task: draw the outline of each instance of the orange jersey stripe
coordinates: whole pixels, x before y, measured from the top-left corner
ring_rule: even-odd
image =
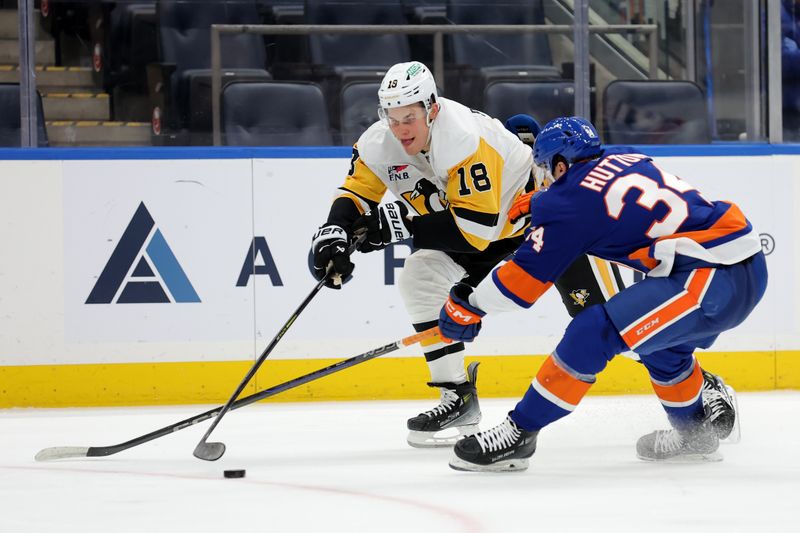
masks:
[[[504,287],[518,298],[531,305],[552,285],[552,282],[544,283],[532,276],[516,263],[513,261],[509,261],[496,270],[497,277]]]
[[[743,213],[737,205],[731,203],[729,208],[710,228],[702,230],[681,233],[665,236],[658,239],[651,245],[635,251],[628,256],[632,260],[639,260],[648,268],[653,270],[659,262],[648,255],[654,243],[665,240],[679,238],[687,238],[701,244],[741,230],[747,226],[747,221]]]
[[[708,268],[694,270],[687,281],[686,289],[666,305],[656,310],[623,330],[620,334],[628,347],[632,349],[654,335],[674,320],[689,311],[699,306],[699,301],[709,282],[714,269]]]
[[[655,268],[658,264],[658,260],[655,259],[649,256],[650,248],[649,246],[647,247],[641,248],[632,253],[628,257],[632,260],[638,260],[647,268],[651,270]]]
[[[690,232],[680,233],[664,237],[661,240],[683,237],[689,238],[699,243],[708,242],[743,229],[747,226],[747,221],[744,215],[737,205],[730,203],[730,208],[708,229]]]
[[[687,280],[686,286],[686,290],[690,295],[694,296],[699,303],[706,288],[715,269],[705,267],[697,269],[691,274]]]
[[[551,394],[563,402],[570,405],[574,409],[588,391],[592,384],[587,382],[582,381],[572,376],[566,372],[556,364],[554,359],[551,355],[546,360],[538,372],[535,378],[535,382],[545,389]]]
[[[661,385],[654,382],[652,384],[654,391],[661,401],[666,404],[675,407],[688,405],[694,402],[701,392],[703,382],[703,378],[700,365],[695,362],[694,368],[691,374],[684,380],[679,383],[668,385]]]

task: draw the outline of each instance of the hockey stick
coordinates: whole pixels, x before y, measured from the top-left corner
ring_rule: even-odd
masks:
[[[193,455],[198,458],[209,461],[214,461],[220,458],[225,452],[225,445],[221,442],[207,442],[208,438],[239,395],[243,390],[272,351],[301,313],[325,284],[327,280],[327,276],[321,279],[294,312],[264,350],[240,383],[225,405],[218,411],[215,419],[194,449]]]
[[[326,283],[329,278],[338,277],[338,284],[345,283],[338,274],[330,275],[333,271],[333,262],[328,264],[325,275],[298,307],[264,350],[243,379],[196,446],[193,455],[200,459],[210,461],[218,460],[225,452],[225,445],[221,442],[207,442],[208,438],[235,401],[277,344],[295,321],[300,314]],[[366,232],[362,232],[349,244],[348,256],[352,254],[366,237]]]
[[[231,411],[251,404],[293,388],[300,386],[356,365],[395,351],[409,345],[415,344],[438,333],[438,328],[435,327],[368,351],[348,359],[343,360],[329,366],[237,400],[230,407]],[[35,459],[39,461],[47,461],[60,459],[109,456],[178,431],[217,416],[222,408],[218,407],[125,442],[113,445],[94,447],[52,447],[43,449],[36,454]]]

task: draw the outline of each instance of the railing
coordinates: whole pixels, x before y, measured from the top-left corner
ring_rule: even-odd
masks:
[[[442,90],[444,90],[444,56],[443,35],[468,33],[515,34],[537,33],[554,34],[567,34],[576,32],[575,27],[570,25],[412,25],[394,26],[372,25],[246,25],[216,24],[211,26],[212,111],[213,143],[216,147],[221,144],[221,116],[220,107],[221,85],[221,58],[220,37],[221,33],[253,33],[267,35],[353,34],[380,34],[433,35],[433,67],[434,77]],[[656,79],[658,72],[658,41],[657,26],[653,24],[625,24],[621,25],[587,26],[588,32],[597,34],[620,33],[641,33],[648,34],[649,42],[649,78]],[[581,99],[589,100],[588,87],[584,94],[576,94],[576,109],[589,108]],[[576,61],[575,80],[589,72],[579,72],[582,62]]]

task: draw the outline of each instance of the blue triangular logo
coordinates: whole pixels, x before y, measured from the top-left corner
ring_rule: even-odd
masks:
[[[87,304],[130,303],[167,303],[174,302],[182,303],[201,302],[188,278],[175,257],[159,229],[155,227],[154,221],[143,202],[141,202],[86,301]]]

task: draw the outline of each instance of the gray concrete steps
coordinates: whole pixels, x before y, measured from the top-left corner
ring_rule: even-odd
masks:
[[[106,121],[110,119],[110,99],[107,93],[65,93],[51,92],[43,95],[44,114],[47,120],[69,120],[76,121],[95,120]]]
[[[35,43],[35,63],[38,65],[51,65],[55,64],[55,42],[52,40],[37,40]],[[19,64],[19,42],[15,39],[4,39],[0,38],[0,64]]]
[[[16,9],[0,9],[0,39],[17,39],[19,34],[19,29],[18,14]],[[34,20],[33,28],[37,36],[41,34],[41,28],[38,22],[40,18],[39,10],[34,10],[33,16]]]
[[[95,87],[91,67],[69,67],[47,66],[37,66],[35,70],[37,87],[42,93],[52,87],[58,89],[62,92],[76,92],[72,89],[79,89],[85,92],[95,92]],[[17,65],[9,64],[0,64],[0,83],[17,83],[19,79],[19,70]]]
[[[151,124],[144,122],[119,122],[97,121],[47,121],[46,124],[49,141],[51,146],[151,146]]]
[[[151,146],[151,126],[149,122],[121,122],[109,121],[111,109],[109,95],[96,88],[91,67],[55,67],[55,42],[38,24],[34,23],[38,37],[35,44],[36,84],[42,96],[48,136],[51,146]],[[0,83],[15,83],[19,81],[18,15],[16,9],[0,9]],[[39,21],[38,10],[34,20]]]

